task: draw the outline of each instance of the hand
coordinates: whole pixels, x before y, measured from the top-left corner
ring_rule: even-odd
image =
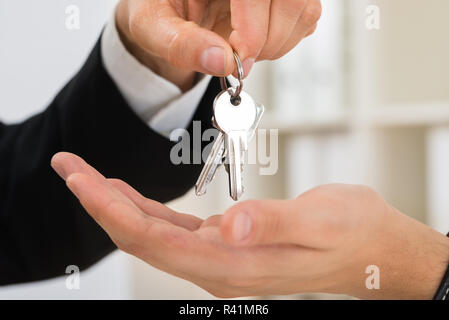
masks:
[[[181,87],[187,88],[191,83],[196,71],[217,76],[229,75],[235,68],[232,48],[236,50],[243,62],[246,76],[255,61],[277,59],[284,55],[297,45],[303,38],[313,33],[321,13],[321,0],[194,0],[185,1],[175,0],[121,0],[117,8],[117,25],[123,41],[129,50],[142,62],[159,74]]]
[[[376,193],[367,187],[347,185],[327,185],[311,190],[292,200],[275,200],[247,201],[235,205],[223,215],[213,216],[204,221],[194,216],[175,212],[161,204],[143,197],[123,181],[105,178],[76,155],[61,153],[52,158],[52,165],[88,212],[106,231],[119,248],[138,257],[157,268],[190,281],[219,297],[230,297],[311,292],[343,293],[362,298],[420,298],[425,299],[432,298],[440,282],[449,259],[449,240],[441,234],[402,214],[388,204]],[[365,287],[366,267],[374,264],[380,268],[380,290],[369,290]]]

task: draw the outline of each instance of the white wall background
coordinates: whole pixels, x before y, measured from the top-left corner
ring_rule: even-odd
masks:
[[[0,116],[3,121],[17,121],[45,108],[47,104],[68,79],[73,75],[82,64],[86,56],[99,36],[106,19],[110,16],[115,0],[41,0],[37,1],[27,0],[0,0]],[[65,13],[66,7],[73,4],[77,5],[81,11],[81,30],[68,30],[65,25],[67,16]]]

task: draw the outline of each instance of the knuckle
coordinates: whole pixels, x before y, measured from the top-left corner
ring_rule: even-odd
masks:
[[[303,198],[300,197],[302,201],[306,201],[308,206],[320,207],[320,214],[322,217],[316,225],[316,230],[321,234],[323,238],[331,239],[335,242],[345,239],[345,237],[349,232],[353,232],[356,228],[367,221],[366,216],[359,213],[366,213],[366,203],[372,204],[379,200],[383,201],[381,197],[374,190],[369,187],[355,185],[333,184],[328,184],[313,189],[305,193]]]
[[[314,34],[317,28],[317,23],[315,23],[311,28],[306,35],[306,37],[307,37],[313,34],[313,32]]]
[[[306,202],[307,207],[315,207],[320,208],[320,215],[323,217],[315,224],[316,230],[325,236],[333,237],[338,235],[344,230],[346,219],[342,219],[342,214],[344,215],[347,210],[347,201],[340,191],[341,187],[338,185],[329,184],[316,187],[299,196],[300,201]]]
[[[152,231],[150,230],[154,225],[148,221],[143,217],[135,221],[121,225],[122,230],[124,231],[130,240],[134,240],[138,241],[144,237]],[[127,205],[118,200],[114,199],[110,201],[106,204],[105,212],[120,212],[131,208]]]
[[[122,207],[122,203],[116,199],[115,198],[108,201],[105,206],[105,212],[115,212],[119,211],[123,209]]]
[[[280,51],[282,52],[277,52],[270,57],[264,60],[267,60],[274,61],[279,59],[286,55],[289,51]]]
[[[120,188],[121,187],[125,187],[127,184],[123,181],[119,179],[113,178],[108,178],[107,181],[109,181],[112,185]]]
[[[346,233],[345,231],[348,229],[348,225],[346,223],[346,219],[342,219],[340,215],[336,214],[330,214],[325,221],[321,221],[323,222],[318,225],[318,228],[323,237],[326,237],[330,239],[336,239],[334,240],[340,239],[342,235]]]
[[[176,67],[183,67],[186,60],[186,55],[189,51],[189,47],[191,44],[191,39],[195,37],[192,34],[192,30],[196,30],[197,26],[193,21],[185,21],[181,29],[171,34],[169,39],[167,39],[168,42],[167,51],[165,55],[166,60],[172,65]]]
[[[308,2],[308,0],[291,0],[292,4],[293,7],[299,11],[303,10],[306,6]]]
[[[259,31],[255,30],[252,34],[247,35],[246,40],[244,44],[246,53],[248,57],[252,57],[255,58],[259,55],[268,39],[268,33],[265,31]]]
[[[292,16],[296,15],[297,18],[298,13],[300,14],[306,7],[308,3],[308,0],[282,0],[285,1],[285,4],[283,8],[285,8],[285,12],[283,12],[287,15]]]
[[[145,18],[144,11],[142,10],[137,10],[130,16],[129,23],[129,31],[131,35],[134,39],[138,38],[139,32],[140,34],[141,27],[143,23]]]
[[[320,18],[322,13],[322,9],[321,2],[318,0],[312,0],[304,10],[304,12],[302,18],[301,18],[305,24],[312,26],[316,23],[317,23]]]
[[[368,186],[356,186],[359,192],[359,198],[364,199],[363,203],[364,202],[369,202],[373,204],[380,204],[385,205],[386,203],[382,196],[375,190],[372,188]]]
[[[371,187],[363,185],[359,185],[361,186],[357,186],[362,193],[369,196],[377,197],[379,194]]]
[[[167,230],[164,228],[157,233],[161,236],[160,237],[161,243],[167,248],[171,250],[177,250],[177,251],[181,250],[181,251],[189,247],[190,244],[188,239],[181,233],[175,232],[170,231],[172,230]]]
[[[121,184],[122,180],[115,178],[108,178],[106,179],[112,183],[117,184]]]
[[[124,252],[135,256],[138,251],[138,247],[135,243],[120,241],[114,241],[117,246],[117,248]]]
[[[309,201],[322,204],[330,208],[337,208],[342,205],[344,201],[344,197],[341,196],[340,188],[338,185],[330,184],[322,185],[310,190],[305,194]]]
[[[275,57],[280,48],[279,45],[279,39],[283,39],[281,34],[274,34],[276,35],[271,35],[267,41],[266,45],[260,53],[257,59],[258,61],[269,60],[275,60]]]

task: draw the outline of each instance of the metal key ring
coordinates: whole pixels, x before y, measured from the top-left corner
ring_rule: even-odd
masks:
[[[240,58],[236,52],[235,51],[233,52],[237,68],[238,78],[239,84],[237,87],[233,88],[235,90],[233,90],[227,86],[226,77],[221,77],[220,79],[221,87],[223,91],[227,91],[230,93],[231,97],[232,100],[239,99],[240,93],[242,92],[243,86],[244,71],[242,63]]]

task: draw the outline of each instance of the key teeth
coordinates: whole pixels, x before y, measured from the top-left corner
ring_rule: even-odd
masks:
[[[202,191],[198,189],[198,186],[195,186],[195,192],[196,196],[202,196],[206,194],[206,190]]]
[[[242,185],[241,191],[240,193],[236,191],[235,194],[236,195],[233,195],[231,189],[230,192],[230,196],[234,201],[238,201],[241,198],[245,191],[245,187]]]
[[[241,197],[243,194],[243,190],[241,194],[234,195],[230,194],[230,196],[234,201],[238,201]]]
[[[217,137],[209,155],[203,167],[195,185],[195,195],[200,196],[206,194],[207,188],[209,184],[214,178],[218,169],[222,162],[218,160],[223,157],[224,147],[224,140],[223,142],[224,137],[221,132]]]

